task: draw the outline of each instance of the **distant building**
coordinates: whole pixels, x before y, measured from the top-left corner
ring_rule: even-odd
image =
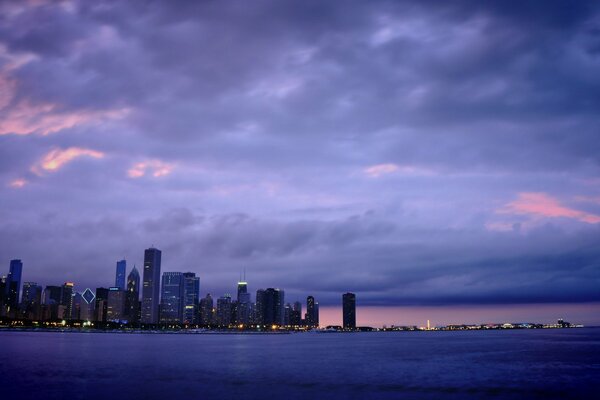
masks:
[[[159,322],[159,296],[160,280],[161,258],[161,251],[155,248],[150,248],[145,250],[144,257],[143,285],[142,294],[142,299],[141,322],[145,324],[155,324]]]
[[[73,287],[74,289],[74,282],[65,282],[62,287],[61,296],[61,300],[60,305],[64,306],[65,309],[63,319],[71,319],[72,311],[72,299],[74,292]]]
[[[256,323],[259,325],[283,325],[284,323],[285,312],[284,301],[284,291],[280,289],[270,288],[264,290],[261,289],[257,291],[256,300]]]
[[[125,298],[126,292],[118,287],[110,287],[108,292],[107,305],[107,315],[106,317],[107,321],[115,322],[119,322],[125,319],[124,315],[125,307]]]
[[[107,305],[109,290],[108,288],[97,288],[95,296],[95,320],[99,322],[107,322],[107,309],[108,303]]]
[[[313,296],[307,296],[307,310],[305,318],[305,322],[307,326],[312,327],[319,327],[319,317],[318,304],[315,300]]]
[[[135,265],[134,266],[127,278],[127,285],[125,297],[125,307],[124,312],[126,320],[131,323],[136,324],[140,321],[140,304],[139,300],[140,282],[140,276],[138,271]]]
[[[181,272],[164,272],[162,278],[161,300],[160,313],[160,323],[166,324],[173,323],[178,324],[183,322],[183,290],[184,286],[183,275]]]
[[[116,267],[115,284],[114,286],[119,288],[124,291],[126,290],[126,260],[121,260],[116,262]]]
[[[231,296],[227,294],[217,299],[216,324],[222,327],[230,326],[229,325],[231,322]]]
[[[354,293],[346,293],[342,295],[343,305],[343,329],[356,329],[356,297]]]
[[[21,260],[17,259],[10,260],[9,273],[6,278],[5,285],[5,304],[7,312],[10,315],[16,316],[19,302],[23,264]]]
[[[296,326],[300,326],[302,323],[302,305],[300,302],[296,301],[293,305],[291,310],[290,313],[289,325]]]
[[[183,322],[187,324],[199,324],[199,307],[200,285],[200,281],[199,277],[196,277],[195,273],[189,272],[183,273]]]
[[[41,306],[42,302],[42,296],[43,288],[34,282],[24,282],[23,287],[21,302],[22,316],[27,319],[32,320],[36,320],[40,319]]]
[[[213,309],[214,305],[212,297],[209,292],[206,297],[200,300],[200,324],[207,326],[213,324]]]
[[[236,319],[237,324],[249,325],[251,321],[251,315],[250,294],[247,290],[247,282],[243,281],[239,281],[237,288],[237,296]]]

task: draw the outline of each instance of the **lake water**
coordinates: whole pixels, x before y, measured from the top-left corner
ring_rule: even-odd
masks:
[[[579,329],[452,332],[408,332],[332,334],[248,335],[192,335],[26,332],[0,332],[0,399],[6,399],[228,399],[414,399],[440,399],[491,398],[500,399],[597,398],[600,388],[600,329],[585,328]]]

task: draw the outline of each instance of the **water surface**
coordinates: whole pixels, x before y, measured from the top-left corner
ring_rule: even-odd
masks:
[[[448,332],[408,332],[333,334],[247,335],[191,335],[29,332],[0,332],[0,398],[5,399],[200,399],[223,398],[264,399],[268,398],[291,399],[457,399],[594,398],[600,388],[600,329],[585,329]]]

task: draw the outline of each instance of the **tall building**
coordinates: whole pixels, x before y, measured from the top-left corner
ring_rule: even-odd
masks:
[[[343,329],[356,329],[356,297],[354,293],[348,293],[350,292],[343,294],[342,298],[343,302]]]
[[[61,298],[60,305],[64,306],[65,309],[63,318],[67,319],[71,319],[72,309],[72,302],[74,282],[65,282],[62,287]]]
[[[200,282],[199,277],[196,277],[195,273],[187,272],[183,274],[183,321],[185,324],[199,324],[199,302]]]
[[[124,311],[125,317],[130,323],[137,324],[139,321],[140,305],[139,300],[140,280],[140,276],[138,271],[135,265],[134,266],[127,278],[127,287],[125,297],[125,309]]]
[[[243,281],[238,282],[237,293],[236,321],[240,324],[246,325],[250,323],[250,313],[251,309],[250,304],[250,294],[247,290],[247,282]]]
[[[307,326],[312,327],[319,327],[319,321],[318,302],[316,302],[313,296],[307,296],[307,310],[305,320]]]
[[[95,296],[95,320],[99,322],[107,322],[107,303],[108,299],[109,289],[105,288],[97,288]]]
[[[161,251],[155,248],[145,249],[144,261],[142,299],[141,322],[145,324],[155,324],[159,322],[159,297],[160,279],[161,257]]]
[[[213,309],[214,305],[213,300],[209,292],[204,299],[200,299],[200,324],[207,326],[213,324]]]
[[[229,326],[231,322],[231,296],[227,294],[217,299],[217,303],[216,322],[218,326],[224,327]]]
[[[125,303],[125,296],[126,292],[118,287],[110,287],[108,291],[107,304],[107,309],[106,320],[113,322],[119,322],[124,319]]]
[[[164,272],[162,276],[161,304],[160,309],[160,323],[166,324],[171,323],[182,323],[183,319],[183,290],[184,284],[182,272]]]
[[[32,320],[36,320],[40,319],[40,315],[42,299],[42,294],[43,288],[34,282],[26,282],[23,284],[23,288],[21,300],[22,314],[24,318]]]
[[[63,319],[64,315],[65,307],[61,303],[63,298],[62,294],[63,290],[62,286],[46,286],[43,293],[43,298],[44,312],[41,317],[45,320],[54,320]]]
[[[73,295],[72,306],[71,319],[77,320],[90,321],[94,319],[94,302],[95,296],[89,288],[87,288],[82,292],[77,292]]]
[[[22,272],[23,264],[21,260],[18,259],[14,259],[10,261],[9,273],[6,279],[5,288],[5,302],[7,309],[8,313],[15,315],[18,308],[19,298],[20,293]]]
[[[300,302],[296,301],[293,305],[293,306],[290,312],[289,321],[289,325],[296,326],[300,326],[302,323],[302,305]]]
[[[284,306],[284,291],[280,289],[270,288],[264,290],[261,289],[257,291],[256,304],[256,316],[258,325],[283,325],[285,313]]]
[[[126,290],[126,260],[121,260],[116,262],[115,287],[117,287],[124,291]]]

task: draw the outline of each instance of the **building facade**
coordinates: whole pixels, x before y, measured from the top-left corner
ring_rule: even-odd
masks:
[[[144,257],[144,261],[141,315],[141,322],[145,324],[157,324],[159,321],[159,298],[160,280],[161,258],[161,251],[155,248],[150,248],[145,250]]]

